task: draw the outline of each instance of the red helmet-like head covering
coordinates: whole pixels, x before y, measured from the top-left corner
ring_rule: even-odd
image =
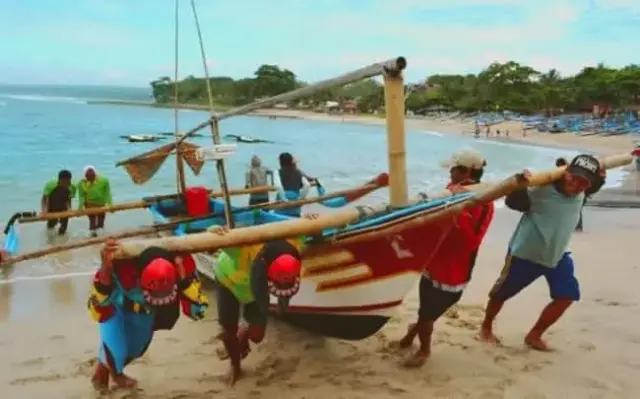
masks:
[[[294,295],[298,292],[300,284],[301,265],[301,261],[297,258],[289,254],[284,254],[279,256],[269,265],[267,273],[269,289],[271,294],[280,297],[290,297]]]
[[[162,305],[166,305],[175,301],[177,294],[177,289],[176,284],[177,278],[177,274],[175,266],[167,260],[163,258],[155,258],[143,268],[140,279],[140,286],[146,299],[150,304],[158,306]]]

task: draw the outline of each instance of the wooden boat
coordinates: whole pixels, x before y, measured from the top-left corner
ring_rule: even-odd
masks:
[[[385,230],[468,199],[472,194],[465,194],[450,198],[423,202],[405,208],[393,210],[368,218],[342,229],[325,229],[317,236],[308,239],[308,250],[304,251],[303,262],[304,273],[299,293],[293,298],[284,319],[298,326],[324,336],[352,340],[365,339],[380,330],[386,323],[415,284],[419,275],[436,251],[442,237],[447,234],[451,226],[449,221],[422,225],[407,229],[398,234],[387,235]],[[266,211],[239,211],[233,208],[236,226],[256,225],[282,222],[293,218]],[[167,200],[151,207],[150,212],[157,223],[168,223],[172,217],[184,213],[184,205],[181,201]],[[213,225],[225,225],[224,215],[180,226],[170,233],[179,236],[202,231]],[[214,279],[213,271],[216,261],[216,253],[198,253],[194,256],[199,273],[210,279]],[[224,204],[218,200],[211,200],[210,205],[214,212],[224,213]],[[371,239],[355,242],[353,238],[371,234]],[[276,303],[272,296],[272,306]]]
[[[155,136],[153,135],[128,135],[126,136],[119,136],[124,139],[125,139],[129,142],[133,143],[150,142],[154,142],[162,140],[164,140],[164,137]]]

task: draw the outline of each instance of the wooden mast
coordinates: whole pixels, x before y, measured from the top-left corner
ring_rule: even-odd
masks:
[[[179,0],[175,0],[174,43],[174,124],[174,134],[176,146],[175,150],[176,162],[176,173],[178,193],[180,194],[184,194],[186,189],[186,185],[184,169],[184,164],[182,156],[180,152],[181,141],[179,139],[179,85],[178,81],[179,71]]]
[[[404,81],[402,75],[402,71],[386,71],[384,74],[384,86],[388,157],[390,201],[391,206],[396,208],[403,207],[408,205],[408,190],[407,185],[405,139],[405,110]]]

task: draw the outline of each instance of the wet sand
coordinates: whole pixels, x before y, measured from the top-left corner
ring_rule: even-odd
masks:
[[[274,321],[265,342],[254,350],[245,363],[247,375],[234,389],[227,388],[222,380],[228,364],[217,359],[214,351],[221,345],[212,338],[218,332],[215,310],[201,323],[181,320],[173,331],[159,333],[147,354],[129,367],[130,374],[140,380],[140,387],[135,396],[129,392],[114,392],[108,397],[179,398],[245,398],[275,396],[282,398],[405,398],[428,397],[455,398],[591,398],[638,398],[640,393],[636,372],[640,366],[640,298],[637,288],[640,266],[632,250],[640,228],[640,210],[616,210],[589,208],[585,211],[585,233],[575,235],[571,246],[584,296],[551,331],[550,342],[560,350],[547,354],[532,352],[523,346],[522,339],[549,298],[545,281],[539,281],[508,304],[498,321],[497,331],[505,342],[500,348],[483,344],[475,339],[482,316],[487,293],[500,270],[507,242],[519,215],[506,209],[498,212],[480,253],[473,280],[461,303],[437,324],[433,356],[421,370],[403,370],[398,365],[403,356],[387,348],[389,342],[400,337],[417,309],[417,291],[413,291],[394,319],[377,335],[357,343],[321,338]],[[89,380],[98,341],[97,328],[86,313],[85,305],[89,276],[68,279],[24,281],[0,285],[0,385],[4,387],[3,398],[95,398]]]

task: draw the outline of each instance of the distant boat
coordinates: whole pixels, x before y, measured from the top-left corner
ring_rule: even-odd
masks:
[[[135,143],[144,142],[154,142],[165,139],[166,138],[162,137],[151,135],[130,135],[126,136],[120,136],[120,138],[125,139],[129,142]]]
[[[246,136],[229,134],[224,136],[225,138],[230,139],[234,139],[238,142],[247,143],[275,143],[272,141],[266,140],[249,136]]]
[[[174,132],[161,132],[158,134],[165,136],[174,136]],[[190,137],[203,137],[204,135],[200,133],[193,133],[195,134],[191,134]],[[182,137],[185,135],[183,134],[178,134],[178,137]]]

